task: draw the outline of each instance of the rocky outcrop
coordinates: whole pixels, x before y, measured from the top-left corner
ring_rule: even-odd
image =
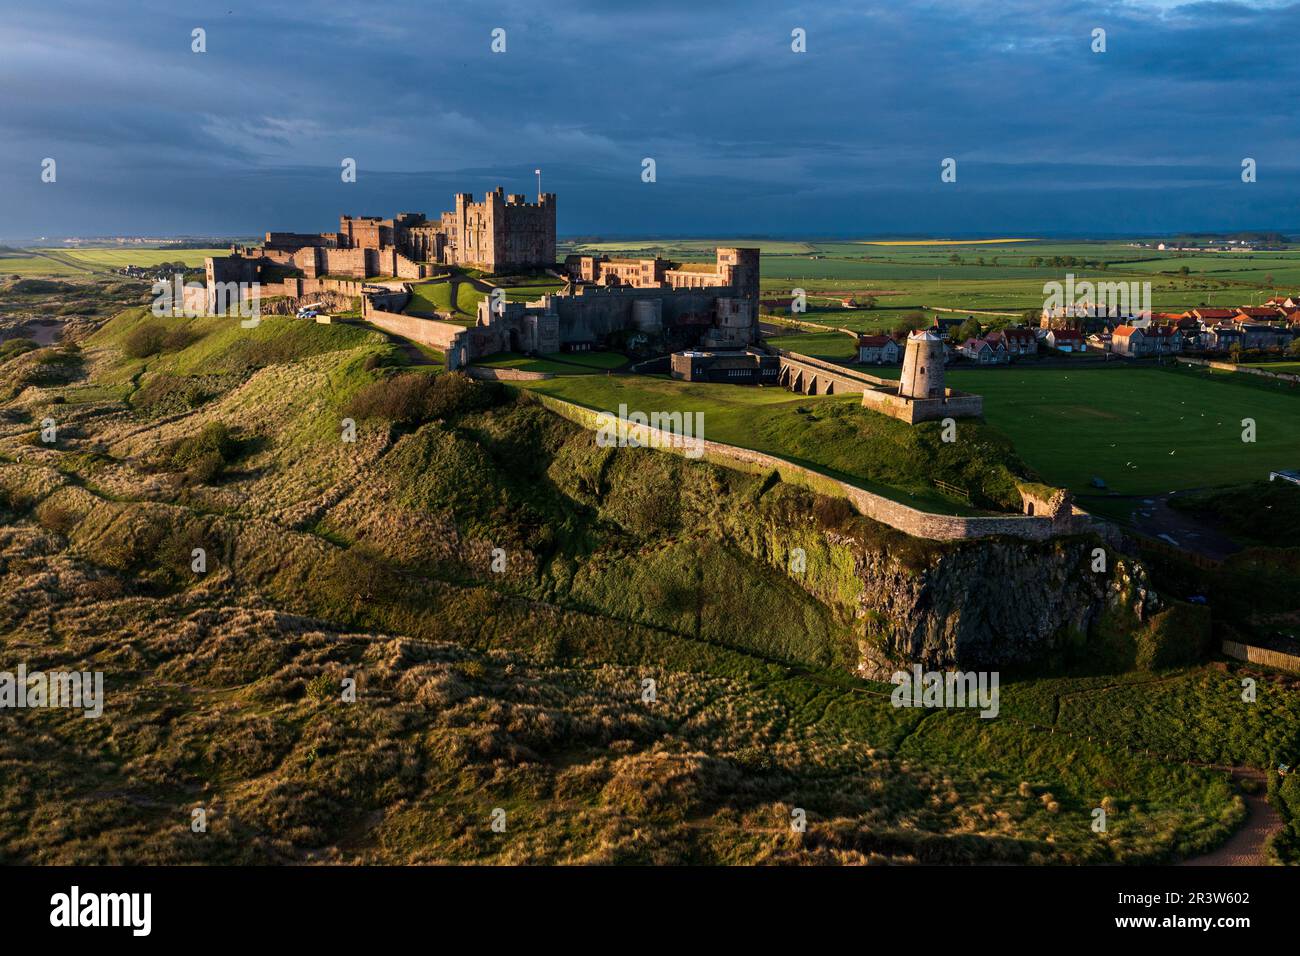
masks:
[[[859,629],[859,675],[884,680],[902,664],[920,663],[928,669],[995,669],[1039,663],[1069,651],[1083,649],[1107,625],[1136,629],[1163,607],[1142,566],[1113,552],[1105,553],[1104,564],[1096,558],[1097,541],[1083,536],[1043,542],[988,539],[931,551],[920,566],[901,560],[886,548],[843,537],[834,543],[853,549],[854,572],[862,587],[853,610]]]

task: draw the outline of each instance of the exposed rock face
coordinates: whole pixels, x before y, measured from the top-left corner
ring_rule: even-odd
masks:
[[[921,569],[907,566],[885,548],[853,542],[855,572],[863,587],[855,613],[860,625],[858,673],[865,678],[886,679],[903,664],[920,663],[928,669],[994,669],[1037,662],[1092,634],[1104,616],[1135,625],[1162,608],[1142,566],[1109,551],[1105,557],[1105,571],[1093,571],[1095,541],[1083,537],[1040,542],[984,539],[932,552]]]

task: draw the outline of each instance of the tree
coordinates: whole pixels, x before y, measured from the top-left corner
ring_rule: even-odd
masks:
[[[912,331],[926,327],[930,324],[924,313],[917,311],[905,313],[894,325],[892,332],[898,336],[904,336]]]
[[[964,342],[968,339],[973,338],[978,338],[982,333],[982,324],[973,316],[968,316],[967,318],[958,329],[955,335],[956,342]]]

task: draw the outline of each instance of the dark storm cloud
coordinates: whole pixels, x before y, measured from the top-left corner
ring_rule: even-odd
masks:
[[[562,233],[788,232],[801,234],[1107,232],[1188,228],[1300,227],[1294,93],[1300,73],[1284,42],[1300,28],[1300,6],[1272,3],[931,2],[878,4],[602,3],[148,3],[60,3],[9,12],[0,21],[0,234],[12,236],[147,232],[254,233],[266,228],[324,229],[340,212],[438,211],[456,190],[531,189],[533,166],[544,166],[547,188],[560,192]],[[1248,155],[1260,163],[1259,183],[1240,183],[1240,161]],[[940,159],[959,160],[958,184],[939,184]],[[40,160],[58,159],[59,183],[39,183]],[[343,156],[359,162],[358,184],[338,181]],[[789,52],[793,27],[808,30],[808,54]],[[490,30],[507,29],[508,53],[489,52]],[[1093,27],[1107,29],[1107,53],[1089,52]],[[658,183],[640,183],[641,158],[658,163]],[[189,51],[193,27],[207,30],[208,53]]]

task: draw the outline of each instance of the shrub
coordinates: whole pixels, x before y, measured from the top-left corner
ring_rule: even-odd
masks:
[[[213,422],[206,425],[198,435],[170,442],[162,451],[160,465],[164,471],[184,471],[187,483],[206,483],[219,476],[227,464],[235,458],[240,445],[224,423]]]
[[[501,393],[500,386],[480,384],[460,373],[432,375],[420,372],[411,372],[378,380],[362,387],[348,403],[347,414],[357,419],[382,418],[397,424],[414,425],[428,421],[446,419],[456,415],[488,408],[497,401]]]
[[[169,328],[161,322],[146,322],[135,327],[123,338],[123,350],[130,358],[143,358],[161,353],[178,351],[188,346],[194,339],[193,333],[184,328]]]
[[[37,509],[36,517],[41,526],[49,530],[65,536],[80,522],[80,516],[74,509],[52,501],[47,501]]]
[[[1209,608],[1178,602],[1153,617],[1148,627],[1137,635],[1137,665],[1144,670],[1154,670],[1196,663],[1206,655],[1211,643],[1211,621]]]
[[[6,361],[14,357],[36,349],[40,346],[34,340],[26,338],[16,338],[0,343],[0,362]]]
[[[839,528],[856,515],[856,510],[846,498],[817,495],[813,504],[813,516],[822,528],[830,530]]]

